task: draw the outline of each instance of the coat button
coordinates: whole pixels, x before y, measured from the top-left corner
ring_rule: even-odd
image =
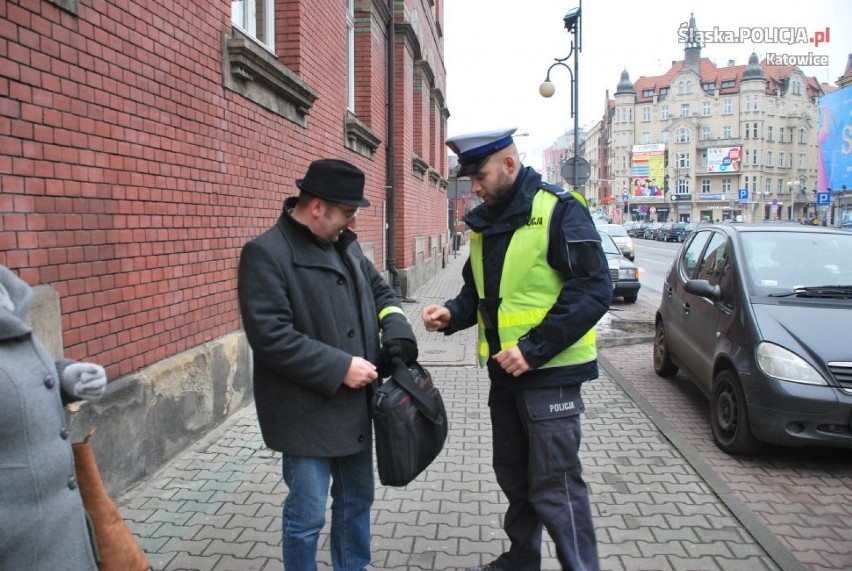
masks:
[[[337,283],[339,285],[344,285],[344,279],[342,278],[338,278]]]
[[[75,476],[70,476],[68,480],[67,485],[69,489],[73,490],[77,488],[77,481]]]
[[[68,438],[69,432],[67,428],[63,426],[60,431],[60,436],[63,440],[67,440]]]
[[[365,436],[362,434],[358,436],[357,441],[360,443],[364,441],[365,440]]]
[[[350,338],[353,338],[355,335],[355,331],[351,329],[347,332],[347,336]]]
[[[48,389],[52,389],[55,385],[55,381],[52,376],[48,375],[44,377],[44,384]]]

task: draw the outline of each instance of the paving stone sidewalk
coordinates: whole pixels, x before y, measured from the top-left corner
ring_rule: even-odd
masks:
[[[593,503],[602,570],[733,570],[754,571],[789,568],[775,553],[765,550],[704,479],[605,369],[599,379],[585,386],[582,457]],[[460,287],[460,272],[468,250],[464,246],[457,256],[450,255],[445,268],[404,304],[418,337],[423,361],[441,389],[449,415],[450,433],[443,453],[415,482],[404,488],[377,487],[373,515],[373,566],[374,570],[449,570],[489,562],[507,547],[500,521],[506,505],[490,466],[491,437],[487,402],[488,378],[473,362],[475,330],[448,337],[425,332],[418,315],[423,306],[452,297]],[[263,446],[253,406],[248,406],[116,500],[156,571],[175,570],[249,571],[282,569],[280,526],[281,506],[287,490],[281,479],[280,456]],[[319,569],[331,570],[327,531],[321,537]],[[545,539],[543,569],[560,569],[551,543]]]

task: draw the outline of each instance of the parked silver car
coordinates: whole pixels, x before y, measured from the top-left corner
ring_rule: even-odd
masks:
[[[635,246],[633,240],[628,234],[626,230],[623,226],[616,224],[602,224],[597,226],[597,229],[602,232],[605,232],[611,236],[623,254],[632,261],[635,260]]]

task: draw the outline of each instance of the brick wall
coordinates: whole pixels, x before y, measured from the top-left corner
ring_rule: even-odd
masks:
[[[66,356],[102,362],[112,380],[240,328],[236,294],[236,267],[241,246],[275,222],[285,196],[297,192],[292,181],[302,176],[311,160],[324,156],[343,157],[365,170],[371,207],[358,214],[358,232],[384,269],[385,144],[380,143],[371,157],[347,148],[344,127],[346,116],[345,2],[337,0],[278,0],[278,58],[318,95],[302,126],[224,86],[223,77],[223,39],[232,34],[229,0],[141,0],[80,2],[76,14],[47,1],[0,1],[0,261],[31,284],[49,284],[59,293]],[[397,37],[397,108],[404,111],[397,119],[394,164],[396,264],[399,269],[414,263],[414,237],[446,234],[446,196],[443,157],[431,176],[412,169],[413,129],[411,111],[413,62],[430,50],[438,90],[444,86],[440,40],[431,31],[414,44]],[[356,116],[384,141],[386,134],[386,26],[380,2],[358,2],[358,76],[370,74],[356,105]],[[436,10],[428,1],[408,0],[395,16],[401,24],[417,8],[423,30]]]

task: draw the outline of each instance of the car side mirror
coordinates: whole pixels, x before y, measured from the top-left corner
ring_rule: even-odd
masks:
[[[717,285],[712,285],[708,280],[700,279],[693,279],[687,281],[684,286],[685,291],[692,294],[707,298],[715,302],[721,301],[721,288]]]

